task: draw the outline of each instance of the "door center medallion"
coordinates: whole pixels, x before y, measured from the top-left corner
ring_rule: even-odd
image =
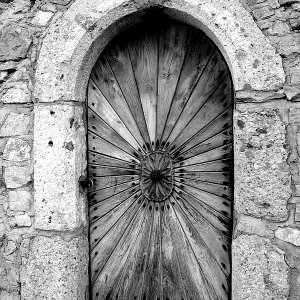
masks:
[[[141,161],[140,178],[140,185],[142,192],[146,198],[150,201],[158,202],[162,202],[168,199],[172,193],[173,187],[173,175],[172,160],[168,153],[162,150],[158,150],[145,155]]]

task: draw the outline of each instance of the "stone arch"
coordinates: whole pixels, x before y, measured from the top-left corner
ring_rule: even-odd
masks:
[[[284,75],[280,57],[259,29],[248,12],[243,7],[241,3],[237,0],[229,2],[225,0],[219,1],[174,0],[170,1],[158,0],[147,1],[129,0],[104,1],[98,2],[90,0],[80,1],[76,0],[65,13],[63,17],[51,26],[41,48],[36,74],[37,79],[35,92],[35,96],[39,102],[53,102],[59,100],[67,100],[84,101],[84,93],[88,77],[94,63],[102,49],[115,36],[118,31],[132,23],[137,22],[144,10],[152,6],[159,6],[165,9],[167,13],[178,19],[204,31],[220,49],[225,57],[232,73],[236,91],[243,90],[274,90],[283,85]]]
[[[36,82],[34,94],[36,99],[34,132],[35,186],[35,196],[36,230],[53,230],[64,233],[68,237],[69,232],[76,234],[83,240],[77,248],[78,253],[88,252],[87,239],[82,230],[87,224],[85,201],[84,194],[79,186],[78,181],[85,175],[86,161],[85,135],[82,104],[85,100],[86,87],[91,70],[98,56],[112,38],[124,28],[139,21],[147,8],[157,6],[164,8],[166,13],[178,20],[189,24],[205,32],[221,50],[231,70],[235,91],[249,90],[270,91],[279,89],[284,84],[284,74],[280,57],[239,1],[213,0],[209,1],[199,0],[116,0],[110,1],[76,0],[58,20],[49,27],[40,50],[36,73]],[[83,258],[85,267],[72,271],[77,291],[78,299],[83,299],[88,279],[86,270],[87,254]],[[73,290],[73,284],[68,287]],[[56,199],[60,199],[59,205]]]

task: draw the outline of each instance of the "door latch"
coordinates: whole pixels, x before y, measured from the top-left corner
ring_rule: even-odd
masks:
[[[80,182],[79,180],[80,185],[82,188],[86,188],[86,189],[94,186],[94,182],[93,180],[89,178],[84,178],[86,179],[80,179]]]

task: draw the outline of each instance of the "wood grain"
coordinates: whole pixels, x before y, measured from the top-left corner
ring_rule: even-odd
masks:
[[[122,121],[120,124],[124,123],[125,127],[130,131],[132,135],[138,142],[141,148],[145,142],[137,124],[127,103],[121,90],[118,82],[114,75],[108,62],[105,56],[100,56],[100,57],[95,66],[94,71],[91,75],[91,79],[97,86],[107,101]],[[101,108],[98,109],[101,110]]]
[[[131,33],[135,36],[135,40],[129,39],[128,48],[130,57],[136,80],[138,90],[142,105],[144,115],[149,135],[151,141],[156,141],[156,120],[157,98],[158,62],[158,34],[150,28],[149,27],[146,34],[144,30],[136,30]]]
[[[160,30],[159,37],[159,62],[158,89],[157,112],[156,136],[157,140],[161,141],[162,135],[175,92],[184,61],[189,40],[191,34],[187,27],[178,26],[173,24],[168,24]]]
[[[148,22],[146,16],[144,22],[125,31],[109,43],[99,58],[91,74],[87,92],[87,108],[88,176],[94,184],[88,188],[90,229],[91,299],[106,300],[223,300],[230,299],[230,249],[232,229],[233,182],[233,129],[232,125],[233,87],[228,67],[220,51],[206,35],[189,26],[156,15],[156,22]]]
[[[196,86],[214,50],[214,45],[204,36],[200,35],[196,32],[192,32],[184,63],[182,69],[175,94],[173,100],[172,105],[168,114],[168,119],[165,126],[162,140],[167,140],[177,121]]]
[[[114,109],[109,103],[100,91],[95,83],[91,79],[88,88],[88,108],[94,112],[98,116],[101,118],[114,130],[127,140],[127,142],[131,145],[137,150],[139,147],[137,140],[139,136],[136,137],[136,133],[138,134],[137,128],[133,125],[132,128],[128,129],[127,126],[131,127],[132,121],[130,117],[128,122],[126,116],[122,115],[121,114],[121,118]]]
[[[121,39],[121,40],[111,44],[105,51],[105,55],[110,66],[131,112],[134,119],[145,142],[150,142],[149,135],[147,128],[146,122],[138,89],[136,83],[136,79],[132,67],[132,65],[128,51],[127,45],[124,45],[125,41]]]

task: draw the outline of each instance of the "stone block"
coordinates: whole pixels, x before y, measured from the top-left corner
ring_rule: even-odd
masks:
[[[253,14],[255,18],[259,20],[267,18],[275,14],[274,9],[271,8],[273,7],[267,6],[263,6],[263,7],[253,10]]]
[[[300,85],[299,87],[295,86],[285,86],[284,88],[287,99],[293,101],[300,101]]]
[[[0,291],[0,299],[3,300],[20,300],[20,295],[16,293],[6,291],[2,290],[4,291]]]
[[[284,251],[285,255],[285,260],[287,264],[290,268],[294,268],[300,271],[300,247],[297,247],[293,245],[275,237],[272,241],[274,242],[274,244],[282,250]],[[289,300],[293,299],[294,298],[289,298]]]
[[[43,2],[45,3],[41,3],[41,9],[44,9],[42,10],[47,11],[55,13],[57,10],[57,8],[55,4],[48,2]]]
[[[31,93],[26,82],[20,82],[18,83],[10,84],[8,88],[4,88],[1,94],[0,100],[4,103],[26,103],[31,102]]]
[[[1,240],[3,236],[7,231],[6,227],[4,223],[0,222],[0,238]]]
[[[4,248],[3,258],[6,260],[13,262],[17,261],[19,257],[18,249],[15,242],[10,240],[6,243],[6,244]]]
[[[31,109],[29,108],[17,108],[3,107],[0,111],[0,137],[14,136],[19,135],[24,135],[29,133],[32,127],[32,116]]]
[[[20,19],[23,15],[24,14],[29,11],[31,7],[30,2],[30,0],[12,0],[14,1],[8,0],[4,0],[0,2],[3,3],[10,3],[10,5],[7,5],[3,4],[6,6],[4,11],[2,12],[0,21],[1,20],[5,25],[5,23],[2,18],[4,18],[4,20],[8,20],[7,19],[10,21],[16,19]]]
[[[25,185],[31,181],[32,169],[30,164],[28,163],[18,166],[13,165],[11,166],[6,166],[4,169],[4,176],[3,174],[5,184],[7,188],[16,188],[21,187]]]
[[[252,234],[259,235],[259,236],[272,238],[273,236],[273,232],[271,228],[270,229],[266,220],[254,218],[249,216],[241,215],[239,215],[237,219],[236,227],[235,229],[238,235],[239,232],[254,235]]]
[[[267,239],[252,235],[240,235],[239,237],[233,240],[232,249],[232,298],[238,300],[280,300],[287,299],[289,294],[288,273],[288,267],[284,258],[284,252],[274,245]]]
[[[268,37],[272,44],[277,50],[280,54],[287,56],[292,54],[295,53],[299,53],[300,51],[300,33],[292,33],[294,34],[290,34],[283,36],[278,37],[276,36],[270,36]]]
[[[300,14],[298,11],[298,16],[295,18],[291,18],[290,17],[289,22],[292,28],[292,30],[298,30],[298,29],[300,25],[300,20],[299,16],[300,18]]]
[[[284,67],[286,70],[287,75],[288,79],[288,84],[293,85],[299,88],[300,88],[300,56],[295,56],[297,57],[289,57],[284,59],[283,62]]]
[[[32,197],[31,193],[27,190],[17,189],[19,190],[14,190],[8,191],[9,202],[9,206],[10,210],[15,211],[28,211],[32,202]]]
[[[294,184],[294,195],[296,196],[300,196],[300,184]],[[298,169],[299,171],[299,168]]]
[[[10,220],[10,226],[13,227],[30,227],[32,224],[30,216],[26,213],[23,214],[14,216]]]
[[[295,215],[295,222],[300,222],[300,200],[299,203],[296,204]]]
[[[1,83],[7,80],[8,78],[8,72],[6,71],[0,71],[0,83]]]
[[[289,167],[287,163],[288,152],[285,145],[286,139],[285,124],[276,110],[267,110],[260,112],[251,112],[247,111],[241,112],[235,111],[234,116],[235,138],[235,159],[234,163],[235,167],[235,208],[238,213],[249,215],[258,218],[264,218],[275,221],[282,221],[287,219],[288,214],[286,205],[291,195]]]
[[[272,100],[284,98],[284,90],[282,89],[278,91],[251,91],[253,90],[245,91],[237,91],[236,96],[236,100],[240,102],[264,102]]]
[[[3,155],[3,159],[9,161],[20,162],[29,160],[31,156],[31,147],[27,141],[19,138],[9,138],[7,142],[4,149]]]
[[[289,300],[295,300],[300,299],[300,273],[298,269],[292,268],[290,271],[290,289]]]
[[[14,292],[18,293],[20,290],[20,274],[19,267],[20,267],[19,263],[15,262],[7,261],[2,260],[0,267],[0,291],[5,290],[6,290],[12,293]]]
[[[34,17],[32,21],[32,24],[40,26],[46,26],[47,24],[54,14],[52,12],[42,11],[40,10],[36,12]]]
[[[17,69],[18,62],[12,61],[8,61],[4,62],[1,62],[0,65],[0,70],[3,71],[7,71],[9,70],[13,72],[14,71]]]
[[[287,22],[285,22],[277,20],[277,21],[274,22],[271,28],[268,29],[268,35],[274,35],[283,36],[289,33],[290,33],[290,28]]]
[[[86,299],[88,287],[88,243],[86,238],[74,238],[69,241],[65,241],[60,237],[47,237],[42,236],[35,237],[31,243],[28,261],[21,267],[21,287],[22,285],[21,296],[22,300],[50,300],[54,299],[59,300],[66,299],[64,300],[75,299],[81,300]]]
[[[296,108],[294,107],[289,109],[289,120],[292,125],[295,125],[300,126],[300,108]],[[295,136],[295,133],[294,134]]]
[[[35,107],[34,154],[35,165],[34,168],[34,205],[36,217],[35,225],[37,229],[50,230],[73,230],[86,223],[86,206],[85,193],[80,192],[79,185],[79,178],[85,174],[86,164],[86,147],[85,142],[86,138],[83,122],[83,112],[82,107],[69,104],[61,105],[39,105]]]
[[[55,4],[64,5],[70,4],[69,3],[72,1],[70,0],[51,0],[49,1]]]
[[[282,5],[287,4],[291,5],[295,3],[296,2],[298,1],[296,0],[297,1],[293,0],[279,0],[279,4]]]
[[[290,80],[291,84],[296,85],[300,84],[300,57],[292,63],[289,69]]]
[[[299,247],[300,245],[300,230],[296,228],[288,227],[279,227],[275,232],[275,236],[280,239],[286,242],[290,243]]]
[[[3,29],[0,38],[0,61],[20,59],[21,58],[25,58],[28,50],[32,42],[31,33],[27,28],[22,27],[15,24],[11,24]]]
[[[246,0],[244,1],[248,4],[247,5],[251,6],[256,5],[261,3],[265,3],[265,0]]]

